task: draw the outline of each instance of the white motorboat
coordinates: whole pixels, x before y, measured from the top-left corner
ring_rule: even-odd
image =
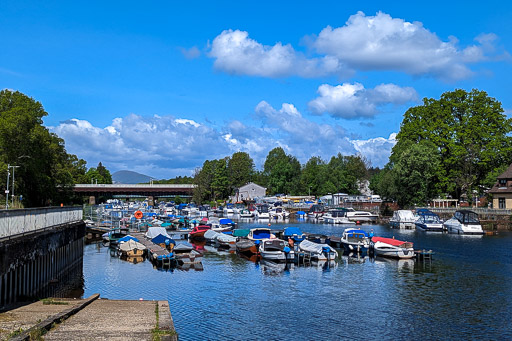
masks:
[[[262,259],[270,260],[276,262],[282,262],[294,260],[294,252],[288,245],[284,240],[278,239],[262,239],[259,245],[259,251]]]
[[[347,212],[346,214],[348,219],[355,222],[376,222],[379,216],[376,214],[366,211],[357,211],[352,208],[346,208]]]
[[[319,261],[332,260],[336,258],[338,254],[336,250],[329,245],[325,244],[314,243],[314,242],[307,240],[303,240],[299,245],[299,250],[307,253],[311,256],[311,260],[315,261]]]
[[[270,215],[268,207],[269,206],[263,205],[259,207],[254,211],[257,218],[260,219],[270,219]]]
[[[240,218],[253,218],[254,216],[254,215],[250,210],[246,209],[243,209],[239,211]]]
[[[416,227],[418,230],[442,232],[444,230],[443,223],[437,214],[434,213],[427,209],[420,209],[415,212],[419,217],[415,222]]]
[[[392,218],[390,219],[389,224],[390,224],[392,228],[409,229],[414,229],[415,227],[415,223],[418,218],[411,210],[398,210],[396,211],[395,211]]]
[[[396,239],[379,237],[372,237],[372,246],[376,256],[395,258],[402,259],[408,259],[413,258],[415,255],[413,244],[414,243],[402,241]]]
[[[351,252],[362,252],[367,251],[370,245],[370,240],[368,234],[363,230],[355,228],[346,228],[343,233],[340,241],[346,251]]]
[[[447,220],[444,224],[444,226],[449,233],[462,234],[475,234],[480,235],[485,234],[480,223],[477,213],[469,210],[458,210],[451,219]]]
[[[282,207],[279,206],[277,207],[272,208],[269,210],[269,214],[271,218],[279,220],[280,219],[285,219],[289,218],[289,212],[288,212]]]
[[[330,210],[324,214],[323,217],[323,221],[324,223],[333,224],[355,224],[355,221],[348,219],[346,210]]]

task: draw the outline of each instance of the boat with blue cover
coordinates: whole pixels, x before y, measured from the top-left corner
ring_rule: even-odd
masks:
[[[283,238],[286,240],[290,239],[294,241],[296,243],[303,241],[306,237],[307,236],[303,233],[301,231],[298,227],[288,227],[284,229]]]
[[[427,231],[432,231],[441,232],[444,230],[443,223],[439,216],[433,212],[427,209],[418,209],[415,214],[420,217],[415,221],[416,228],[420,230]]]
[[[348,228],[344,230],[341,239],[341,243],[346,251],[351,252],[367,252],[370,245],[370,240],[368,234],[364,230],[356,228]]]

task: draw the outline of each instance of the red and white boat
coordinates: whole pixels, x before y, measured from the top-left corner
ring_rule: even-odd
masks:
[[[207,225],[198,225],[200,226],[195,226],[191,232],[189,232],[189,237],[192,239],[204,239],[204,236],[205,232],[211,229],[211,227]]]
[[[393,238],[373,237],[372,240],[373,249],[376,256],[395,258],[402,259],[407,259],[414,258],[415,254],[413,246],[413,243],[399,240]]]

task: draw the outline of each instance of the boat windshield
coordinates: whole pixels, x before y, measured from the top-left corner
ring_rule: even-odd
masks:
[[[455,214],[455,218],[464,224],[480,224],[477,213],[470,211],[457,211]]]
[[[437,223],[441,223],[440,218],[436,215],[427,215],[423,216],[424,223],[428,223],[432,224]]]

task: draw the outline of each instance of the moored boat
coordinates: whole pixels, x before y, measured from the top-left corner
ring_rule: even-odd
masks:
[[[305,239],[306,235],[303,233],[301,231],[298,227],[288,227],[284,229],[283,238],[286,240],[293,240],[294,243],[299,243]]]
[[[407,229],[414,229],[415,227],[415,221],[419,218],[410,210],[398,210],[393,213],[393,217],[390,219],[389,223],[392,228]]]
[[[146,251],[146,247],[142,244],[137,241],[136,241],[132,239],[123,242],[118,245],[118,250],[121,255],[127,257],[142,257],[145,255]]]
[[[363,252],[367,251],[370,245],[370,240],[368,234],[363,230],[355,228],[346,228],[343,233],[340,241],[346,251],[351,252]]]
[[[288,245],[284,240],[278,239],[264,239],[260,241],[259,247],[259,251],[262,259],[270,260],[276,262],[285,262],[288,260],[294,260],[294,252]]]
[[[401,259],[405,259],[414,258],[415,254],[413,247],[413,243],[409,242],[401,241],[393,238],[373,237],[372,240],[372,247],[374,251],[376,256],[395,258]]]
[[[189,233],[189,237],[192,239],[203,239],[206,232],[207,231],[211,229],[211,227],[207,225],[198,225],[200,226],[195,226]]]
[[[415,225],[417,229],[425,231],[432,231],[441,232],[444,230],[443,223],[438,215],[427,209],[420,209],[415,212],[420,217],[415,221]]]
[[[309,254],[312,260],[319,261],[331,260],[335,259],[338,254],[336,250],[327,244],[323,244],[315,243],[311,241],[307,240],[303,240],[299,245],[299,250],[305,252]]]
[[[472,211],[468,210],[459,210],[455,212],[453,217],[445,222],[444,225],[446,229],[449,233],[462,234],[471,234],[480,235],[484,234],[481,224],[478,217],[478,214]]]

